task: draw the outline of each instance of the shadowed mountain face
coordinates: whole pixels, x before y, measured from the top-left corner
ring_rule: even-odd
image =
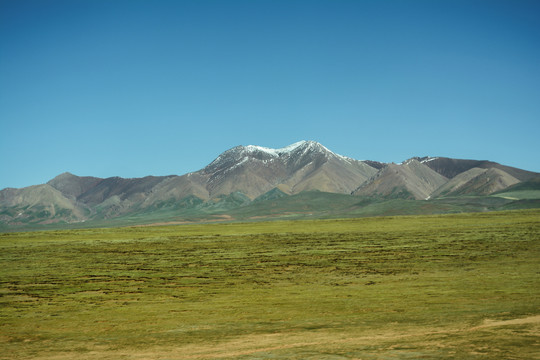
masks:
[[[520,181],[527,181],[538,176],[538,173],[528,171],[507,166],[485,160],[474,160],[454,159],[442,157],[431,158],[427,157],[422,162],[432,169],[444,176],[450,179],[464,172],[474,168],[488,169],[495,168],[503,171]]]
[[[48,182],[47,184],[51,186],[59,191],[65,196],[69,198],[76,198],[87,191],[95,187],[99,183],[104,179],[93,177],[82,177],[76,176],[70,173],[66,172],[56,177]]]
[[[99,219],[104,220],[139,214],[149,214],[166,210],[177,214],[198,213],[210,214],[254,204],[250,209],[264,208],[266,202],[283,201],[284,197],[307,192],[342,194],[350,197],[353,204],[355,198],[376,199],[397,199],[420,200],[459,196],[488,195],[525,182],[534,184],[540,174],[506,166],[488,161],[466,160],[437,157],[412,158],[400,164],[387,164],[375,161],[360,161],[336,154],[317,142],[311,141],[302,141],[279,149],[274,149],[257,146],[238,146],[226,151],[201,170],[180,176],[151,176],[129,179],[115,177],[103,179],[94,177],[81,177],[68,173],[61,174],[45,184],[19,189],[5,189],[0,192],[0,224],[39,224],[55,222],[76,222]],[[323,206],[324,201],[313,200],[317,193],[312,193],[301,201],[312,198],[313,203],[302,207],[313,209]],[[341,205],[350,202],[339,197]],[[292,197],[287,203],[301,198]],[[334,196],[323,199],[339,199]]]
[[[100,204],[109,198],[117,196],[119,199],[124,200],[136,201],[145,197],[151,192],[154,187],[167,178],[168,177],[159,177],[150,176],[142,178],[126,179],[118,177],[107,178],[102,180],[93,187],[78,196],[76,200],[90,206],[94,206]]]

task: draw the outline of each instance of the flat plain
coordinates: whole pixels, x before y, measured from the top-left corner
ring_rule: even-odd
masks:
[[[467,214],[382,217],[355,219],[284,221],[23,232],[0,234],[0,359],[375,359],[540,359],[540,209]]]

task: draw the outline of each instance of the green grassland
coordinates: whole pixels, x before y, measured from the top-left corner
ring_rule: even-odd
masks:
[[[540,197],[540,190],[520,190],[522,191],[501,192],[493,196],[495,196],[505,198],[520,200],[523,199],[539,199]]]
[[[467,214],[286,221],[45,231],[0,234],[0,359],[353,359],[540,359],[540,209]]]

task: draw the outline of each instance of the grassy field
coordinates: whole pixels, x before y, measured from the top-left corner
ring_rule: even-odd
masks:
[[[386,359],[540,359],[540,210],[516,211],[430,216],[412,216],[333,220],[291,221],[75,230],[0,234],[0,359]]]

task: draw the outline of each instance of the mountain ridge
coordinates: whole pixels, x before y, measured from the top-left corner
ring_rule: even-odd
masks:
[[[118,177],[100,178],[89,176],[79,176],[66,172],[59,175],[44,184],[18,189],[7,188],[0,191],[0,224],[8,225],[82,222],[100,219],[104,221],[119,218],[164,212],[172,214],[211,214],[256,202],[279,201],[284,197],[312,191],[341,194],[371,201],[378,201],[394,199],[410,200],[423,200],[461,196],[487,196],[523,182],[529,182],[540,178],[540,174],[484,160],[455,159],[443,157],[413,157],[399,164],[378,162],[371,160],[357,160],[333,152],[318,142],[304,140],[276,149],[254,145],[236,146],[221,153],[211,162],[200,170],[182,175],[150,176],[129,179]]]

